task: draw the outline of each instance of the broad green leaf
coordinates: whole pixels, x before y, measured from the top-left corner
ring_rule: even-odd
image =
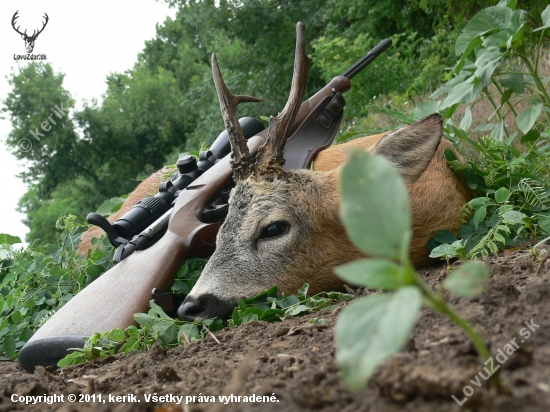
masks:
[[[307,283],[306,283],[298,290],[297,294],[299,298],[300,297],[307,298],[307,293],[309,288],[309,284]]]
[[[10,250],[2,247],[0,247],[0,260],[2,260],[6,259],[10,257]]]
[[[452,243],[458,240],[454,234],[448,230],[441,230],[434,235],[434,240],[440,243]]]
[[[466,47],[465,47],[461,57],[455,68],[455,73],[459,74],[464,66],[466,59],[474,49],[482,44],[482,40],[480,36],[478,35],[471,39],[470,41]],[[457,42],[457,46],[459,41],[463,41],[467,40],[465,38],[461,39],[459,38]],[[462,45],[459,47],[462,48]]]
[[[462,119],[459,127],[464,130],[467,131],[470,127],[472,122],[472,118],[471,105],[467,105],[465,111],[465,113],[463,119]]]
[[[502,120],[498,122],[496,126],[492,131],[490,135],[492,138],[498,141],[503,141],[504,139],[504,124]]]
[[[533,127],[540,114],[542,110],[543,104],[541,103],[530,107],[520,114],[518,115],[516,119],[518,127],[524,134],[528,133]]]
[[[294,316],[298,315],[302,313],[307,313],[311,311],[313,309],[310,307],[302,304],[290,309],[286,309],[288,310],[284,313],[290,316]]]
[[[429,101],[427,102],[423,102],[419,104],[416,108],[412,110],[411,114],[413,115],[415,120],[419,120],[439,111],[439,101]]]
[[[22,243],[21,239],[19,237],[4,233],[0,233],[0,244],[4,244],[11,245],[15,244]]]
[[[524,79],[523,74],[519,73],[515,74],[511,74],[504,78],[499,79],[502,86],[507,88],[517,94],[521,94],[524,93]]]
[[[401,274],[401,267],[390,261],[383,259],[364,259],[339,266],[334,269],[335,273],[346,282],[348,282],[353,285],[362,286],[366,286],[375,289],[396,289],[403,286],[403,280]]]
[[[4,339],[4,344],[3,342],[4,348],[4,352],[8,358],[13,359],[15,355],[16,347],[16,343],[14,337],[11,335],[7,335]]]
[[[118,341],[118,342],[122,341],[126,339],[126,335],[123,330],[122,331],[120,328],[116,328],[107,333],[106,338],[111,341]]]
[[[196,324],[192,323],[184,323],[180,328],[177,335],[181,336],[184,334],[189,338],[197,338],[200,334],[199,330]]]
[[[470,226],[464,225],[462,225],[459,229],[459,230],[458,234],[461,239],[470,239],[473,235],[473,230]]]
[[[161,307],[154,302],[154,300],[149,301],[149,305],[152,311],[163,319],[172,320],[172,318],[167,315]]]
[[[99,207],[96,212],[96,213],[100,214],[104,216],[109,216],[113,213],[119,210],[121,206],[126,200],[126,199],[119,197],[113,197],[103,202]]]
[[[539,218],[538,222],[539,228],[546,232],[546,233],[550,233],[550,217],[542,217],[544,218]]]
[[[437,258],[450,259],[459,256],[459,249],[463,248],[462,241],[458,240],[450,244],[442,244],[433,249],[430,253],[429,258]]]
[[[499,203],[503,203],[507,201],[510,195],[510,193],[508,189],[504,187],[500,187],[495,193],[495,200]]]
[[[480,223],[484,220],[486,216],[487,210],[485,206],[481,206],[476,212],[474,216],[474,226],[477,228],[479,224]]]
[[[61,368],[63,368],[70,365],[74,365],[78,364],[83,363],[87,360],[84,354],[80,352],[76,351],[74,351],[58,361],[57,366]]]
[[[508,211],[502,214],[503,223],[506,224],[524,224],[523,219],[527,217],[525,214],[518,211]]]
[[[348,235],[354,244],[361,250],[370,255],[386,257],[393,259],[401,259],[403,245],[407,243],[411,235],[411,213],[406,186],[395,168],[383,157],[356,150],[351,154],[341,173],[341,203],[340,214]]]
[[[521,138],[521,143],[526,143],[534,141],[536,141],[541,135],[537,130],[531,129],[530,131]]]
[[[488,268],[482,263],[470,261],[463,264],[454,270],[443,283],[443,286],[454,294],[460,296],[470,298],[477,296],[483,291],[485,281],[489,274]]]
[[[532,31],[534,32],[550,28],[550,5],[548,5],[542,13],[541,16],[543,25],[539,27]]]
[[[385,294],[366,297],[353,302],[342,311],[337,321],[335,333],[338,351],[337,359],[345,381],[352,392],[357,392],[365,388],[369,378],[379,364],[386,359],[401,350],[408,341],[410,333],[422,303],[422,295],[418,287],[408,286],[392,294]]]
[[[249,323],[255,320],[258,320],[261,315],[262,315],[263,311],[260,309],[252,307],[250,307],[246,309],[247,310],[243,313],[243,317],[242,322],[244,324]]]
[[[458,85],[451,90],[446,98],[441,102],[439,106],[439,110],[442,110],[455,104],[462,103],[466,104],[474,100],[477,93],[482,89],[471,82],[465,82]]]

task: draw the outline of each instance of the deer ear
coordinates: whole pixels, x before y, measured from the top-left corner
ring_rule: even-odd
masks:
[[[440,115],[436,113],[429,116],[417,122],[386,135],[373,146],[372,151],[385,157],[399,170],[406,183],[413,183],[417,181],[424,172],[431,161],[442,137],[442,119]]]

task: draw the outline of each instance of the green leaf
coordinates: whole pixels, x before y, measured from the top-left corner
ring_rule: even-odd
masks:
[[[498,122],[496,126],[493,130],[490,135],[491,137],[492,138],[498,141],[503,141],[504,137],[504,123],[502,120]]]
[[[406,345],[410,333],[422,303],[422,294],[418,288],[410,286],[401,289],[393,294],[386,294],[371,296],[357,300],[343,309],[337,321],[335,334],[338,348],[337,358],[345,381],[352,392],[357,392],[365,388],[369,378],[379,364],[386,359],[399,351]]]
[[[489,274],[488,268],[483,264],[471,261],[463,264],[457,268],[447,277],[443,283],[443,286],[452,293],[459,296],[470,298],[477,296],[483,291],[485,281]]]
[[[298,290],[297,294],[299,298],[307,298],[307,293],[309,288],[309,284],[307,283],[306,283],[299,289]]]
[[[243,318],[242,323],[245,324],[259,319],[263,312],[262,310],[257,308],[252,307],[248,307],[250,308],[247,308],[243,315]]]
[[[21,239],[19,237],[10,235],[5,233],[0,233],[0,244],[4,244],[11,245],[15,244],[22,243]]]
[[[470,127],[472,122],[472,118],[471,105],[467,105],[465,111],[465,113],[463,119],[462,119],[459,127],[463,130],[467,131]]]
[[[459,249],[463,247],[462,242],[459,240],[450,244],[442,244],[434,248],[430,253],[429,258],[437,258],[450,259],[459,256]]]
[[[394,167],[384,158],[354,149],[341,174],[341,205],[340,214],[348,235],[353,243],[361,250],[370,255],[399,259],[402,255],[402,247],[409,243],[404,241],[405,237],[410,240],[411,214],[407,191],[404,182]]]
[[[526,143],[530,142],[535,141],[541,136],[539,132],[537,130],[533,129],[530,130],[530,131],[521,138],[521,143]]]
[[[530,107],[520,114],[518,115],[516,119],[518,127],[524,134],[527,134],[533,127],[536,121],[540,115],[543,107],[542,103]]]
[[[415,120],[419,120],[439,111],[439,101],[430,101],[428,102],[422,102],[411,112]]]
[[[190,339],[199,337],[200,333],[198,328],[196,324],[192,323],[184,323],[180,328],[177,335],[181,336],[184,334]]]
[[[546,233],[550,233],[550,217],[542,217],[544,218],[539,218],[538,222],[539,228],[546,232]]]
[[[479,224],[480,223],[484,220],[486,216],[487,210],[485,206],[481,206],[476,212],[474,216],[474,226],[477,228]]]
[[[524,93],[524,79],[523,74],[519,73],[515,74],[511,74],[507,77],[499,79],[502,86],[507,88],[517,94],[521,94]]]
[[[57,366],[61,368],[63,368],[70,365],[74,365],[84,363],[86,360],[86,355],[80,352],[76,351],[74,351],[58,361]]]
[[[126,200],[126,199],[119,197],[113,197],[103,202],[99,207],[96,212],[96,213],[100,214],[104,216],[109,216],[113,213],[119,210],[121,206]]]
[[[106,338],[111,341],[113,341],[120,342],[125,340],[126,339],[126,335],[124,331],[119,328],[116,328],[107,333]]]
[[[550,28],[550,5],[548,5],[542,13],[541,16],[543,25],[539,27],[532,31],[534,32]]]
[[[508,189],[504,187],[500,187],[495,193],[495,200],[499,203],[503,203],[507,201],[510,195],[510,193]]]
[[[434,235],[434,240],[441,244],[446,243],[452,243],[458,240],[454,234],[448,230],[441,230]]]
[[[523,218],[524,219],[528,216],[518,211],[507,211],[502,214],[502,222],[505,224],[524,224]]]
[[[8,358],[13,359],[15,356],[16,347],[16,343],[14,337],[11,335],[7,335],[4,339],[4,352]]]
[[[311,307],[301,304],[296,307],[287,309],[285,313],[286,315],[291,316],[296,316],[303,313],[309,313],[312,309]]]
[[[397,289],[403,285],[403,279],[401,275],[401,267],[390,261],[383,259],[365,259],[349,263],[339,266],[334,269],[335,273],[346,282],[348,282],[353,285],[362,286],[366,286],[375,289]]]

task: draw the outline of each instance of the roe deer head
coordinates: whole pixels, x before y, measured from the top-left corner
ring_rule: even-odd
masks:
[[[299,170],[288,172],[283,170],[283,150],[287,135],[287,128],[292,123],[303,97],[309,61],[305,53],[302,24],[298,23],[294,72],[289,100],[280,115],[270,119],[268,136],[253,164],[236,117],[236,107],[239,102],[257,100],[249,96],[233,96],[223,83],[215,55],[212,59],[212,68],[223,117],[232,144],[232,164],[236,186],[231,192],[228,215],[217,236],[216,250],[205,267],[198,281],[178,310],[178,318],[199,321],[215,316],[226,317],[231,313],[238,299],[252,296],[275,285],[285,294],[292,294],[306,282],[310,284],[309,293],[343,289],[343,282],[332,272],[335,266],[364,256],[348,239],[339,217],[339,169],[326,158],[320,155],[315,159],[315,170]],[[427,264],[426,240],[437,231],[443,229],[457,230],[459,225],[459,209],[469,197],[443,159],[443,149],[449,145],[442,142],[442,119],[436,114],[395,132],[361,139],[347,146],[359,145],[388,158],[403,176],[411,192],[415,234],[412,243],[413,264]],[[428,168],[431,176],[420,179]],[[343,153],[336,153],[336,157],[342,163]],[[435,205],[431,205],[430,195],[434,196]],[[415,189],[417,180],[424,181]]]

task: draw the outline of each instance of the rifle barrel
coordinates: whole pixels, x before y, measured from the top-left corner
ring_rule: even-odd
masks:
[[[380,43],[347,69],[340,75],[346,77],[350,80],[367,66],[392,45],[392,41],[390,38],[386,38],[380,42]]]

